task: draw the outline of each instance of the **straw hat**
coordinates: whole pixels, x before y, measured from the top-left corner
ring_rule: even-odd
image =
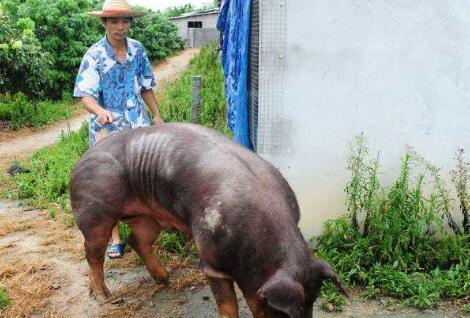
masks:
[[[97,17],[139,17],[145,15],[145,12],[134,11],[130,5],[128,4],[126,0],[106,0],[103,5],[103,11],[95,11],[89,12],[89,15]]]

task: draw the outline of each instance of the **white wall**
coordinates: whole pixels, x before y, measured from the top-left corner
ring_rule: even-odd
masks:
[[[188,21],[203,21],[203,28],[216,28],[217,18],[218,20],[219,13],[213,13],[215,14],[210,14],[194,16],[182,18],[174,18],[170,21],[175,24],[178,28],[178,35],[187,43],[189,37],[188,32]]]
[[[457,147],[464,147],[470,154],[470,2],[466,0],[430,0],[426,1],[394,0],[298,0],[285,2],[287,35],[284,49],[285,56],[278,56],[285,60],[282,79],[282,122],[287,126],[280,142],[285,153],[276,155],[266,152],[261,154],[280,168],[296,192],[301,206],[301,227],[306,237],[319,232],[322,222],[345,212],[344,187],[348,179],[346,168],[348,145],[358,133],[365,132],[371,153],[380,151],[385,180],[389,184],[397,176],[401,157],[405,151],[405,145],[411,145],[425,158],[441,168],[447,179],[449,171],[455,165],[454,156]],[[277,0],[267,0],[263,3],[274,5]],[[273,72],[268,64],[264,66],[265,72]],[[269,25],[269,15],[265,17],[265,25]]]

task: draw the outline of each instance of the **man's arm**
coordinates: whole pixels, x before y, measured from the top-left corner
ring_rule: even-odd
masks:
[[[163,124],[164,123],[162,118],[161,117],[156,99],[155,95],[152,89],[149,90],[141,91],[141,95],[146,105],[147,105],[154,115],[154,120],[153,120],[155,125]]]
[[[94,114],[98,116],[98,122],[102,125],[107,123],[111,123],[113,121],[113,117],[112,113],[106,110],[100,106],[94,97],[90,96],[85,96],[81,98],[81,100],[85,109],[89,112]]]

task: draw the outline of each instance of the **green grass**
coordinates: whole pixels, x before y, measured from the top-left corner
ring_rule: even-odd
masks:
[[[402,160],[400,175],[391,188],[385,189],[380,185],[379,174],[380,167],[378,159],[367,159],[368,151],[363,137],[359,136],[353,145],[348,163],[351,179],[346,186],[348,214],[337,219],[326,222],[323,233],[314,239],[318,244],[317,254],[333,263],[342,279],[352,285],[364,287],[363,297],[368,298],[389,296],[404,300],[404,304],[422,309],[436,306],[439,301],[450,298],[460,299],[470,295],[470,234],[462,232],[464,227],[454,220],[450,214],[451,208],[451,201],[449,193],[439,175],[440,171],[413,152],[405,154]],[[331,298],[331,289],[327,287],[325,295]]]
[[[172,231],[163,231],[159,237],[159,245],[164,249],[170,252],[174,252],[179,254],[184,257],[192,256],[196,256],[196,250],[191,238],[189,235],[180,232]]]
[[[160,108],[161,114],[165,122],[191,122],[192,88],[192,76],[196,75],[202,76],[201,109],[200,124],[216,129],[229,136],[229,131],[226,125],[226,104],[224,94],[224,82],[222,70],[217,49],[213,46],[209,46],[202,49],[200,53],[193,58],[188,69],[182,75],[179,79],[167,85],[162,99],[160,102]]]
[[[0,310],[4,308],[10,304],[10,300],[9,299],[6,291],[2,288],[0,288]]]
[[[30,173],[20,174],[15,177],[16,181],[16,188],[14,193],[18,199],[24,199],[28,203],[43,208],[48,208],[58,206],[67,211],[71,211],[68,206],[69,196],[69,181],[73,167],[88,148],[88,126],[84,124],[78,132],[72,132],[62,135],[59,141],[56,145],[40,149],[26,162],[20,164],[32,171]]]
[[[17,130],[26,127],[43,127],[49,124],[62,120],[70,118],[78,113],[78,108],[70,96],[66,96],[60,101],[51,101],[47,100],[41,101],[32,101],[23,94],[19,93],[14,95],[0,95],[0,121],[7,122],[9,130]]]
[[[466,304],[465,303],[462,307],[462,312],[466,313],[470,313],[470,303]]]

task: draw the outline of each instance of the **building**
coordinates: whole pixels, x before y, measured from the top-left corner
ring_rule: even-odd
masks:
[[[452,189],[449,172],[455,165],[455,152],[460,147],[470,152],[470,18],[470,7],[466,0],[438,1],[409,1],[263,0],[252,0],[248,77],[250,133],[251,141],[259,154],[280,169],[295,191],[301,207],[300,227],[307,237],[319,232],[323,222],[346,212],[344,188],[349,179],[347,160],[354,137],[364,132],[371,154],[376,155],[379,151],[385,186],[391,184],[399,174],[401,159],[409,146],[434,165],[440,168],[448,189]],[[460,215],[456,206],[456,215]]]
[[[218,43],[220,35],[216,28],[216,24],[219,14],[219,9],[211,10],[186,14],[176,17],[169,18],[178,28],[178,32],[187,47],[195,48],[199,48],[212,42]]]

